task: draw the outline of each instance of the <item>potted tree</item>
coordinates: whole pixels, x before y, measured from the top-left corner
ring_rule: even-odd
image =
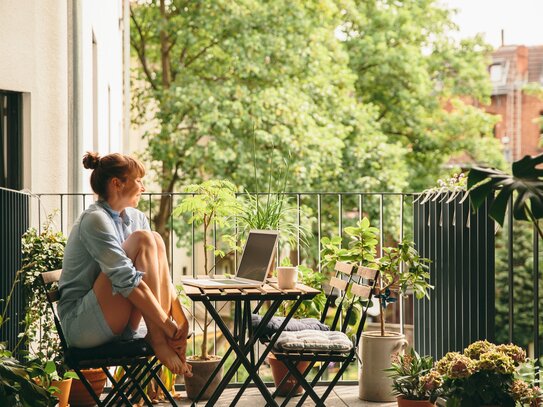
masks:
[[[379,302],[379,309],[380,331],[363,332],[361,340],[362,356],[362,365],[360,381],[360,392],[359,397],[364,400],[377,401],[390,401],[395,399],[391,392],[392,384],[391,378],[386,376],[385,369],[390,367],[390,355],[401,353],[408,344],[404,334],[385,330],[385,313],[388,305],[397,301],[399,295],[405,295],[408,290],[413,291],[416,298],[421,299],[428,296],[428,290],[434,288],[429,283],[430,276],[428,269],[429,260],[421,257],[414,247],[414,243],[410,241],[404,241],[399,243],[397,247],[391,247],[383,248],[383,256],[376,262],[380,272],[379,292],[374,294]]]
[[[396,302],[398,293],[404,294],[409,290],[413,290],[417,298],[421,298],[427,295],[427,290],[434,287],[429,285],[428,260],[420,257],[414,246],[413,242],[407,241],[399,243],[397,247],[383,248],[383,255],[380,259],[376,259],[376,249],[378,242],[379,230],[371,226],[369,220],[364,217],[355,226],[345,228],[345,233],[349,240],[347,247],[343,246],[341,237],[323,238],[321,256],[326,267],[331,267],[338,261],[345,261],[380,269],[380,277],[379,292],[374,295],[379,300],[380,331],[363,332],[361,340],[362,356],[362,368],[360,380],[360,398],[369,401],[393,401],[394,397],[391,392],[392,384],[391,378],[387,376],[384,370],[390,367],[390,354],[401,353],[407,344],[404,334],[386,331],[385,326],[385,313],[387,305]]]
[[[183,192],[189,193],[173,211],[173,216],[179,216],[185,214],[189,216],[188,222],[203,227],[204,271],[207,276],[211,270],[209,263],[210,252],[217,256],[224,256],[224,252],[210,243],[208,233],[213,226],[222,227],[227,225],[229,219],[239,211],[239,205],[236,199],[236,188],[231,182],[219,180],[209,180],[200,184],[190,185],[183,188]],[[221,361],[221,357],[217,355],[208,353],[208,328],[210,323],[207,310],[205,310],[202,327],[202,341],[200,354],[194,355],[188,358],[188,362],[192,367],[193,377],[185,377],[185,384],[188,397],[193,399],[197,396],[211,374]],[[204,394],[202,399],[208,399],[214,391],[223,376],[221,371]],[[223,239],[229,244],[233,241],[223,234]]]

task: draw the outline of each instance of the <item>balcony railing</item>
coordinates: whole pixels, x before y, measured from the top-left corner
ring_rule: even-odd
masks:
[[[298,240],[290,245],[283,243],[280,256],[291,254],[295,263],[304,263],[322,272],[320,253],[322,236],[344,235],[344,229],[365,216],[380,230],[379,255],[383,245],[389,245],[404,238],[414,239],[423,255],[432,259],[432,284],[436,286],[429,302],[417,302],[409,294],[387,309],[387,327],[403,332],[418,351],[439,357],[448,351],[460,350],[470,341],[483,338],[500,342],[512,341],[526,348],[532,356],[539,357],[541,348],[540,319],[538,240],[530,225],[511,223],[494,238],[495,226],[484,213],[472,214],[468,208],[468,201],[459,196],[449,201],[450,195],[435,196],[426,201],[412,194],[378,193],[293,192],[286,194],[296,214],[292,221],[304,225],[312,231],[305,246]],[[79,213],[94,201],[92,194],[76,193],[27,195],[0,188],[0,199],[2,214],[2,298],[8,281],[19,266],[20,248],[17,244],[23,231],[29,226],[39,228],[46,215],[58,210],[54,218],[56,227],[67,235]],[[175,283],[183,276],[201,273],[197,259],[201,255],[198,229],[171,215],[171,210],[184,197],[182,193],[147,193],[140,202],[141,209],[152,219],[160,199],[166,197],[169,208],[167,225],[171,232],[169,241],[171,273]],[[221,262],[213,272],[233,272],[237,259]],[[344,376],[343,384],[357,382],[357,369],[353,366]],[[220,355],[222,340],[214,326],[214,342]],[[213,241],[217,243],[222,231],[214,228]],[[198,335],[194,336],[190,352],[196,352]],[[378,329],[370,320],[367,330]],[[262,371],[262,377],[267,377],[268,371]],[[198,333],[197,324],[192,327]]]

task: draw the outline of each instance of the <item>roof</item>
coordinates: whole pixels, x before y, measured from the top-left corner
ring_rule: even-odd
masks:
[[[493,88],[493,95],[504,94],[510,90],[529,82],[537,82],[543,84],[543,45],[526,47],[517,45],[501,46],[492,53],[492,61],[490,71]],[[497,69],[493,71],[495,65]]]

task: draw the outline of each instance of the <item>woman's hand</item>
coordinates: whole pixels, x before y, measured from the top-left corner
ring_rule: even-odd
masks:
[[[186,357],[187,341],[188,329],[188,325],[184,324],[183,326],[177,327],[173,337],[167,339],[168,344],[177,354],[181,360],[183,366],[181,375],[182,374],[188,377],[192,377],[192,365],[187,364]]]

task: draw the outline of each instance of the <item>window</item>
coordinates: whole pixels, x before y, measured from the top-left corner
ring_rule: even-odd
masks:
[[[493,83],[495,83],[502,82],[503,78],[504,68],[503,70],[503,65],[500,63],[496,64],[494,64],[490,66],[490,78]]]
[[[0,90],[0,186],[17,190],[22,189],[23,185],[22,162],[22,93],[4,91]]]

